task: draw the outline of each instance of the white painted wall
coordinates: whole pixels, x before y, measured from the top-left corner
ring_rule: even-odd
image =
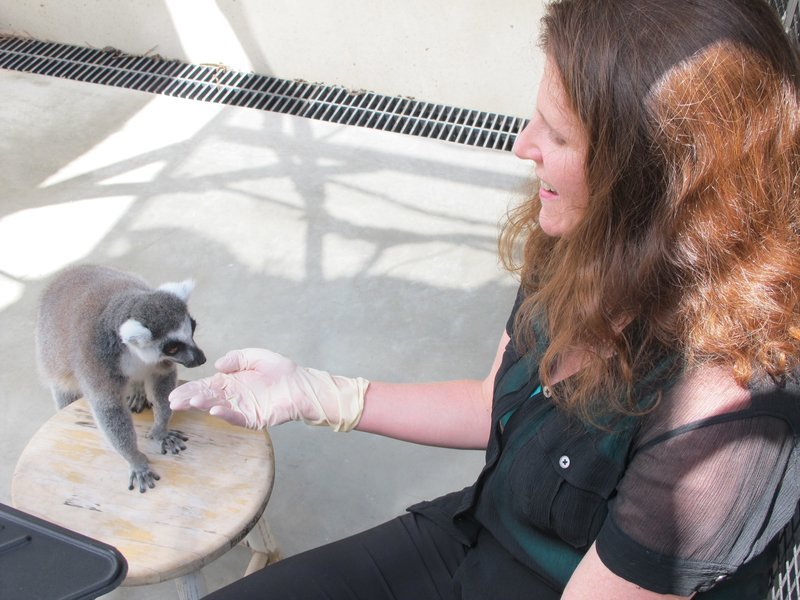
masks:
[[[531,112],[542,61],[536,37],[544,0],[225,0],[0,0],[0,33],[30,36],[37,39],[103,48],[110,46],[132,54],[155,54],[188,62],[223,64],[235,69],[373,91],[385,94],[411,96],[423,100],[526,117]]]

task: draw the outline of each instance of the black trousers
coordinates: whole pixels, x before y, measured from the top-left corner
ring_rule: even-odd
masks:
[[[453,575],[466,556],[467,548],[424,517],[407,513],[382,525],[339,541],[284,559],[207,596],[207,600],[318,600],[458,600],[461,596],[458,583],[454,583]]]

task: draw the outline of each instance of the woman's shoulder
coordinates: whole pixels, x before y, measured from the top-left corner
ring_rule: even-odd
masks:
[[[713,365],[703,365],[683,372],[668,389],[664,390],[657,405],[644,419],[640,439],[644,444],[649,440],[688,428],[694,428],[741,419],[774,417],[782,419],[788,423],[793,434],[800,437],[800,370],[779,379],[773,378],[765,375],[753,378],[747,386],[740,385],[737,381],[732,368]]]
[[[664,571],[664,561],[680,560],[664,577],[683,577],[690,581],[703,570],[729,564],[733,569],[760,554],[794,512],[800,493],[800,456],[797,452],[800,392],[796,376],[775,380],[766,377],[743,387],[736,382],[732,369],[705,366],[683,373],[665,393],[656,407],[645,419],[641,438],[635,447],[610,507],[609,526],[598,536],[598,547],[611,565],[621,565],[625,557],[641,556],[641,546],[648,550],[641,563],[643,571]]]

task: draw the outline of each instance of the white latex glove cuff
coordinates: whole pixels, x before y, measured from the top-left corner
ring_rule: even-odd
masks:
[[[312,425],[329,425],[335,432],[347,432],[356,427],[363,411],[365,395],[369,384],[368,380],[361,378],[351,378],[332,375],[324,371],[299,367],[295,373],[293,379],[302,389],[303,395],[313,406],[313,410],[300,410],[300,416],[305,423]]]

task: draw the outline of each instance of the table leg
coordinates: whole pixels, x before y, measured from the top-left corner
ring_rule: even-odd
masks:
[[[198,600],[208,593],[206,582],[202,572],[199,570],[176,579],[176,584],[179,600]]]
[[[248,575],[262,568],[267,565],[278,561],[281,557],[278,545],[267,523],[265,516],[262,515],[248,534],[244,541],[245,546],[252,550],[253,555],[244,575]]]

